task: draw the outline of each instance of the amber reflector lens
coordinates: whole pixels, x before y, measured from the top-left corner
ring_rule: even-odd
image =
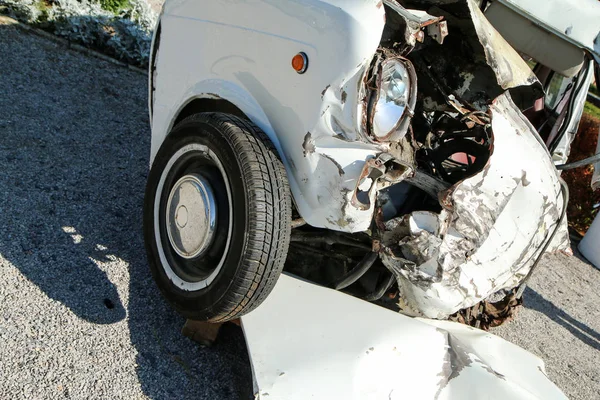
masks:
[[[301,73],[302,73],[306,71],[307,63],[307,58],[305,54],[303,53],[299,53],[293,57],[292,62],[292,66],[296,72]]]

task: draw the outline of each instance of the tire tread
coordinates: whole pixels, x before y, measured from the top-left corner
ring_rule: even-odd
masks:
[[[229,289],[215,306],[210,322],[223,322],[237,318],[251,311],[264,301],[275,285],[283,269],[289,245],[291,229],[290,224],[292,208],[286,171],[273,145],[265,133],[251,122],[228,114],[218,113],[203,113],[190,116],[182,121],[177,127],[188,124],[207,123],[219,130],[235,151],[245,187],[248,210],[246,239],[240,266]]]

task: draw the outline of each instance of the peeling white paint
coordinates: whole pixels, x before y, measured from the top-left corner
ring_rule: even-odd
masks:
[[[392,254],[389,249],[382,254],[383,263],[397,275],[403,303],[427,317],[443,319],[461,309],[472,306],[499,290],[516,287],[528,273],[540,250],[554,229],[563,204],[557,172],[553,166],[547,151],[535,138],[536,133],[511,101],[509,94],[497,98],[491,108],[494,137],[494,150],[487,167],[479,173],[457,184],[449,198],[450,210],[442,212],[437,220],[432,216],[423,224],[423,213],[413,213],[408,220],[411,227],[421,225],[419,229],[411,229],[411,235],[399,242],[404,257]],[[564,224],[549,250],[568,247],[568,235]],[[410,249],[418,256],[406,257]],[[402,259],[407,259],[413,264],[408,264]]]

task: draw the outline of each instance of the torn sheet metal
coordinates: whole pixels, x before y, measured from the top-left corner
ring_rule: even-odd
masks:
[[[494,70],[499,85],[506,90],[516,88],[520,86],[529,86],[537,84],[541,90],[541,85],[535,75],[522,58],[498,32],[487,19],[473,0],[468,0],[467,2],[471,15],[474,27],[480,42],[484,50],[487,63]]]
[[[435,78],[434,84],[439,88],[444,88],[447,96],[433,95],[432,100],[439,104],[445,103],[448,95],[454,95],[462,101],[484,111],[492,100],[507,90],[512,90],[513,99],[520,107],[529,106],[537,99],[543,96],[543,89],[536,76],[519,55],[496,30],[485,17],[473,0],[457,0],[449,1],[445,4],[433,5],[430,1],[416,0],[409,3],[428,9],[429,13],[443,17],[448,24],[450,32],[443,45],[427,48],[423,55],[414,53],[417,62],[430,66],[430,72]]]
[[[441,213],[417,212],[388,222],[386,227],[389,232],[381,256],[384,263],[397,277],[404,308],[431,318],[446,318],[460,309],[470,307],[498,291],[515,287],[526,276],[543,245],[555,228],[563,203],[557,173],[552,164],[546,148],[536,138],[536,133],[511,100],[509,94],[497,98],[491,108],[494,148],[488,164],[480,173],[456,184],[441,201],[445,208]],[[562,225],[549,250],[568,247],[568,232]]]
[[[433,16],[422,10],[406,9],[398,4],[395,0],[384,0],[384,4],[397,13],[397,15],[403,19],[405,28],[403,45],[414,47],[417,42],[424,42],[424,28],[431,37],[440,44],[443,44],[444,39],[448,34],[448,28],[447,23],[441,16]]]
[[[566,399],[564,395],[546,376],[543,361],[526,351],[493,335],[457,323],[414,319],[382,308],[342,293],[306,282],[290,276],[282,275],[270,296],[255,310],[241,319],[252,365],[256,398],[265,400],[398,399],[515,399]]]

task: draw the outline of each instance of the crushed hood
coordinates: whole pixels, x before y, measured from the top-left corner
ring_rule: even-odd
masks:
[[[328,399],[498,399],[566,399],[564,395],[546,376],[543,362],[528,352],[491,334],[456,323],[411,318],[336,291],[315,285],[290,276],[282,275],[272,293],[259,308],[242,318],[242,323],[252,364],[257,399]]]

